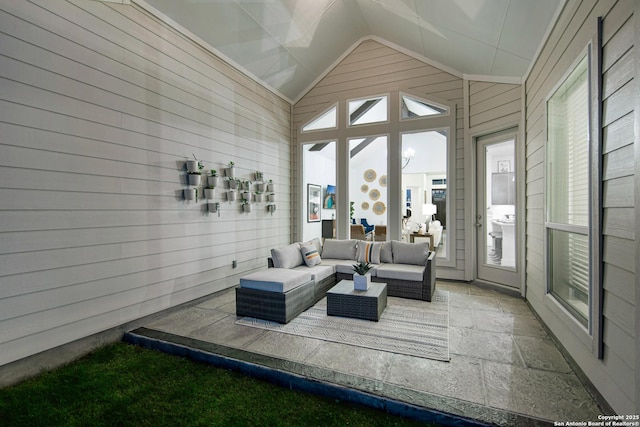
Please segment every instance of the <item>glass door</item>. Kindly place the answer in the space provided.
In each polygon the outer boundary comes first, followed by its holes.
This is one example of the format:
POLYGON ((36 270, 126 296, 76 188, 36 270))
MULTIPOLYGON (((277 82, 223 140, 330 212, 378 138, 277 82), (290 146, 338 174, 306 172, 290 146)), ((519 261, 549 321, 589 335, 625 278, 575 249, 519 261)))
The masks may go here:
POLYGON ((515 133, 479 138, 477 142, 477 203, 475 224, 477 232, 477 276, 479 280, 515 287, 520 287, 518 268, 518 251, 516 227, 516 202, 517 176, 515 166, 515 133))

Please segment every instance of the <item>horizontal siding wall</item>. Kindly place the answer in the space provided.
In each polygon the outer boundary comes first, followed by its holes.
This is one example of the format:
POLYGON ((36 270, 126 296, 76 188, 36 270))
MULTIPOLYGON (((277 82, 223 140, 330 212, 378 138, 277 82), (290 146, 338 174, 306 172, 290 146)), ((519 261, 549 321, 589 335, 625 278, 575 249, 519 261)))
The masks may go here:
MULTIPOLYGON (((451 200, 451 209, 455 211, 447 227, 456 227, 456 239, 452 253, 456 266, 451 269, 438 269, 439 278, 443 270, 449 270, 447 278, 463 279, 465 254, 464 249, 464 174, 463 91, 463 80, 460 78, 373 40, 365 40, 352 51, 302 98, 293 107, 294 150, 298 150, 297 133, 304 124, 339 101, 397 91, 405 91, 429 99, 443 100, 456 104, 456 162, 455 181, 448 184, 456 187, 456 200, 451 200)), ((294 207, 302 190, 294 184, 294 207)), ((399 114, 391 110, 391 114, 399 114)), ((294 235, 299 234, 296 229, 294 235)))
POLYGON ((527 103, 527 237, 527 270, 528 300, 615 411, 620 414, 637 413, 640 406, 635 381, 637 365, 635 320, 638 316, 635 285, 637 264, 634 183, 638 179, 634 174, 634 144, 639 144, 634 133, 634 85, 634 62, 638 54, 633 42, 634 34, 633 1, 599 1, 568 2, 526 82, 527 103), (598 16, 604 17, 603 39, 603 173, 604 295, 604 359, 598 360, 592 354, 591 349, 582 344, 566 325, 566 320, 559 317, 545 305, 544 248, 543 244, 544 222, 543 207, 544 193, 545 99, 594 35, 598 16))
POLYGON ((137 6, 81 0, 0 1, 0 365, 97 333, 124 323, 235 285, 242 273, 265 267, 269 250, 274 244, 290 242, 290 105, 137 6), (193 155, 204 161, 206 170, 219 169, 234 160, 239 178, 250 179, 258 169, 277 184, 278 210, 274 215, 267 214, 265 204, 257 204, 251 214, 241 214, 239 203, 226 202, 221 188, 215 196, 222 206, 220 215, 209 214, 201 196, 198 204, 182 200, 187 178, 183 161, 193 155), (237 260, 239 266, 232 270, 232 260, 237 260))
POLYGON ((471 132, 474 133, 479 129, 488 129, 493 132, 512 127, 520 122, 521 116, 521 85, 501 83, 469 81, 469 124, 471 132))

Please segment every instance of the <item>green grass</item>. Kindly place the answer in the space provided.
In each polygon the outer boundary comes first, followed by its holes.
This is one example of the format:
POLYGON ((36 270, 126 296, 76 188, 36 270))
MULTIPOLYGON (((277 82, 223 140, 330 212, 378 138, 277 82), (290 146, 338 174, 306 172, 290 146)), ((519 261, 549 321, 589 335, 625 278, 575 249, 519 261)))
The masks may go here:
POLYGON ((286 389, 237 373, 123 343, 117 343, 104 347, 73 363, 17 385, 0 390, 0 423, 3 427, 16 426, 212 426, 401 426, 424 425, 376 410, 286 389))

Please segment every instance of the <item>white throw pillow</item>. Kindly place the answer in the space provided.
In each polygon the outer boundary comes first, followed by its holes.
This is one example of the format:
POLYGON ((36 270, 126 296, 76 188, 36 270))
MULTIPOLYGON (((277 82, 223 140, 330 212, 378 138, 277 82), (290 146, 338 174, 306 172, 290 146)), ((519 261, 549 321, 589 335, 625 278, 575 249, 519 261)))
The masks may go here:
POLYGON ((311 243, 301 243, 300 246, 300 252, 306 265, 310 267, 317 265, 321 263, 321 258, 319 253, 315 245, 311 243))
POLYGON ((379 243, 360 241, 357 246, 357 261, 362 262, 374 264, 381 264, 380 255, 383 243, 379 243))

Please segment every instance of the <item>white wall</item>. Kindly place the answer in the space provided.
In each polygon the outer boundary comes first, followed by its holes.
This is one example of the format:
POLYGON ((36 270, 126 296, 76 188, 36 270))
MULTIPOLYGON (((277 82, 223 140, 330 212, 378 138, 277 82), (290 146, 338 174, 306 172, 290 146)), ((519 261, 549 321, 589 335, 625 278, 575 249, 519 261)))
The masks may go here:
MULTIPOLYGON (((312 144, 306 147, 303 154, 304 167, 307 172, 304 177, 303 211, 305 219, 303 227, 303 236, 301 240, 308 241, 314 238, 322 238, 322 222, 306 222, 308 208, 307 193, 306 189, 308 184, 320 185, 324 196, 326 191, 327 185, 336 185, 335 156, 336 149, 334 141, 320 151, 309 151, 308 149, 315 144, 312 144)), ((321 219, 334 219, 336 209, 321 209, 321 219)))
POLYGON ((264 267, 270 247, 290 242, 290 105, 138 7, 85 0, 0 0, 0 235, 0 365, 97 333, 135 319, 237 284, 241 273, 264 267), (193 154, 204 161, 208 170, 235 160, 238 175, 245 179, 258 169, 277 184, 278 210, 272 217, 260 206, 250 214, 241 214, 239 204, 223 201, 220 217, 208 214, 204 203, 186 203, 181 196, 185 185, 184 160, 193 154), (239 261, 236 270, 231 268, 232 260, 239 261))

